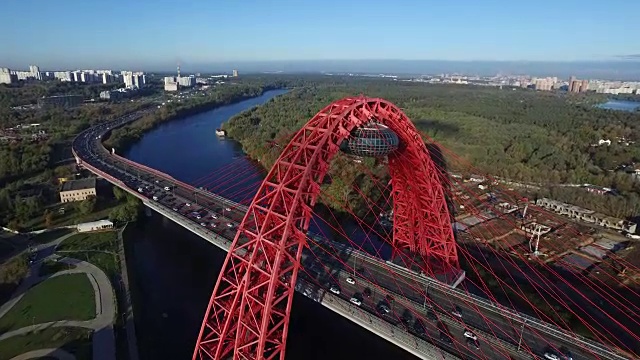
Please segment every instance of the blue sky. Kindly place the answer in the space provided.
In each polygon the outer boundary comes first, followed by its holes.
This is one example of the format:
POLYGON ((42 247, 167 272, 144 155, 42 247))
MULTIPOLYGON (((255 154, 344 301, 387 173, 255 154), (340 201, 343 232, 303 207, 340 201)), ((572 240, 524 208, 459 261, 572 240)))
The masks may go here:
POLYGON ((500 0, 395 0, 387 1, 365 0, 302 0, 297 1, 243 0, 203 0, 199 1, 131 0, 96 1, 92 0, 4 0, 0 9, 0 65, 24 68, 32 62, 44 67, 154 66, 164 64, 236 61, 356 59, 513 60, 544 61, 610 60, 622 55, 640 54, 639 28, 640 1, 632 0, 500 0))

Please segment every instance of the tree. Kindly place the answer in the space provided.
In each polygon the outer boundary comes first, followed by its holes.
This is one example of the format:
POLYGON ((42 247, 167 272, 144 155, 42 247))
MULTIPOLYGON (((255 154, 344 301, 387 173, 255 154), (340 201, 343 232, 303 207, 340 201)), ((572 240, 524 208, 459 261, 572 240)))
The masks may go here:
POLYGON ((81 213, 81 214, 85 215, 90 213, 94 211, 96 203, 96 199, 95 196, 89 196, 79 204, 79 209, 81 213))
POLYGON ((118 201, 120 201, 126 198, 127 198, 127 193, 123 190, 116 186, 113 186, 113 193, 115 197, 118 201))
POLYGON ((130 201, 125 204, 118 207, 111 211, 109 215, 110 220, 117 222, 129 222, 136 221, 140 212, 142 207, 142 203, 138 200, 137 202, 133 201, 130 201))
POLYGON ((46 209, 44 213, 44 219, 45 225, 47 228, 51 228, 53 224, 53 220, 54 218, 53 214, 50 210, 46 209))

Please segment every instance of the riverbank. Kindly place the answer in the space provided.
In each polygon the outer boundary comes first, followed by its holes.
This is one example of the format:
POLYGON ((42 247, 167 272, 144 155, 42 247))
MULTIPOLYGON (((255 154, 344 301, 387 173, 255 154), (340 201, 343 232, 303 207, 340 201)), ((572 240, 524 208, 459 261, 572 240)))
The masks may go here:
POLYGON ((221 107, 261 96, 268 91, 281 89, 280 87, 269 85, 224 85, 217 88, 203 96, 194 94, 185 96, 191 96, 188 102, 181 104, 182 99, 177 97, 171 101, 158 106, 159 110, 125 126, 115 129, 105 134, 104 145, 108 148, 114 148, 121 152, 127 151, 133 144, 137 142, 143 137, 145 133, 154 129, 159 125, 221 107))

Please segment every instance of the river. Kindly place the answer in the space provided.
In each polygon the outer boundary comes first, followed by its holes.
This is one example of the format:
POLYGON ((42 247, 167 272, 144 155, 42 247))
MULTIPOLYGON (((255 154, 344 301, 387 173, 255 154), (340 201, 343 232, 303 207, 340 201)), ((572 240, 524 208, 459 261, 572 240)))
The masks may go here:
POLYGON ((640 109, 640 102, 633 101, 617 100, 610 100, 605 103, 596 106, 605 109, 623 111, 633 112, 640 109))
MULTIPOLYGON (((226 253, 161 216, 154 214, 127 228, 125 235, 125 246, 133 290, 134 308, 141 359, 187 359, 191 357, 204 312, 226 253)), ((261 179, 264 175, 261 169, 243 156, 241 146, 234 141, 216 138, 214 130, 234 115, 266 102, 287 91, 274 89, 258 97, 163 124, 146 134, 123 155, 128 158, 160 170, 190 184, 217 169, 242 172, 244 179, 261 179)), ((415 359, 410 354, 301 295, 296 293, 291 314, 287 348, 287 359, 298 360, 327 359, 415 359)), ((226 195, 238 200, 247 196, 224 188, 226 195)))

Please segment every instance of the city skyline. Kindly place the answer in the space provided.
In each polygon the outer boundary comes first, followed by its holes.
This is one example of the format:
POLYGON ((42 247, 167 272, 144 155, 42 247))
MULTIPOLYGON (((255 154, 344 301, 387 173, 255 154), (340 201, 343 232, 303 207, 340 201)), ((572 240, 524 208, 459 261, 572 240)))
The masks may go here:
POLYGON ((347 4, 333 0, 323 3, 322 7, 284 2, 266 3, 254 1, 215 4, 141 1, 132 4, 117 0, 104 7, 103 3, 68 1, 45 3, 28 1, 6 3, 0 18, 1 40, 7 50, 0 53, 0 63, 15 68, 21 64, 38 63, 43 68, 121 67, 160 70, 170 69, 178 62, 185 64, 214 64, 232 62, 334 61, 365 60, 376 61, 393 59, 410 60, 538 62, 601 61, 635 62, 640 59, 640 45, 630 40, 634 23, 632 15, 640 11, 640 4, 618 1, 605 3, 590 1, 567 1, 560 3, 544 0, 530 5, 499 1, 478 5, 470 1, 442 4, 432 1, 407 1, 399 3, 352 1, 347 4), (71 12, 81 4, 87 16, 64 22, 51 14, 71 12), (30 8, 29 21, 16 22, 10 20, 30 8), (602 16, 606 14, 617 21, 604 23, 602 16))

